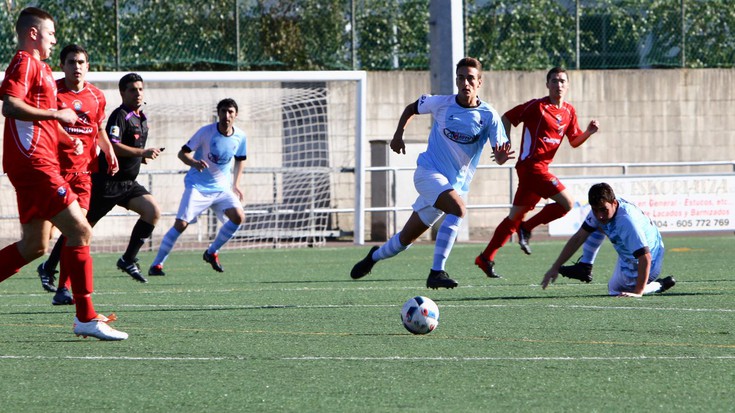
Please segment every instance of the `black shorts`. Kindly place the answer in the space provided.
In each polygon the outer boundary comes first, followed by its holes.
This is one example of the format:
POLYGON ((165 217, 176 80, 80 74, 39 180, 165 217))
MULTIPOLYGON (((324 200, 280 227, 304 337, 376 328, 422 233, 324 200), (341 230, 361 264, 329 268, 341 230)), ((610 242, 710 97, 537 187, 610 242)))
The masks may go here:
POLYGON ((91 223, 95 223, 107 214, 117 205, 129 209, 128 205, 131 200, 151 193, 136 181, 93 180, 91 197, 89 210, 87 216, 87 220, 91 223))

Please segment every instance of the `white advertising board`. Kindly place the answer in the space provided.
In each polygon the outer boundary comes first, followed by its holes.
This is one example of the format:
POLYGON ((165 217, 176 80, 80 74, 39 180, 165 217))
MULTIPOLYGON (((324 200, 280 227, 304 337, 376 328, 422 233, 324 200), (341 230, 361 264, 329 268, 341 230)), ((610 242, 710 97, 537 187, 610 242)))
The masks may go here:
POLYGON ((587 196, 590 186, 596 183, 603 182, 610 184, 616 195, 638 205, 652 220, 662 232, 705 231, 716 231, 735 230, 735 175, 731 174, 717 175, 654 177, 639 176, 633 177, 577 178, 560 178, 575 200, 574 208, 565 217, 549 223, 549 234, 553 236, 564 236, 573 234, 578 230, 589 211, 587 196))

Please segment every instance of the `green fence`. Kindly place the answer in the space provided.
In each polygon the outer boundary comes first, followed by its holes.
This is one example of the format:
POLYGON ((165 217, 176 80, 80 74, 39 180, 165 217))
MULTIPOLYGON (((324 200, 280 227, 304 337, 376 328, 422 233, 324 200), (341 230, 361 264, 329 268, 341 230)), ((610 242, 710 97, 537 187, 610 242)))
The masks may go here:
MULTIPOLYGON (((75 0, 5 0, 0 8, 0 60, 8 62, 14 50, 14 23, 19 11, 29 5, 42 7, 56 16, 59 47, 72 42, 83 44, 90 52, 93 70, 426 70, 429 65, 429 0, 75 0)), ((735 60, 735 0, 466 0, 464 4, 465 18, 465 46, 468 55, 477 56, 492 70, 522 70, 543 69, 555 65, 584 69, 659 67, 733 67, 735 60)))

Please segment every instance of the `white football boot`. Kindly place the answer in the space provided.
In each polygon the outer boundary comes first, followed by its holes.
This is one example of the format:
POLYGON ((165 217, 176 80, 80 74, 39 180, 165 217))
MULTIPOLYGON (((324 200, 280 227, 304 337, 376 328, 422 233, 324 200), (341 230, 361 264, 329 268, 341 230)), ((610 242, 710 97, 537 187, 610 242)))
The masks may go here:
POLYGON ((128 334, 114 329, 108 323, 116 320, 115 314, 111 314, 109 317, 99 314, 89 322, 80 322, 76 316, 74 319, 74 333, 78 336, 82 336, 86 338, 89 336, 97 338, 100 340, 111 341, 124 340, 128 338, 128 334))

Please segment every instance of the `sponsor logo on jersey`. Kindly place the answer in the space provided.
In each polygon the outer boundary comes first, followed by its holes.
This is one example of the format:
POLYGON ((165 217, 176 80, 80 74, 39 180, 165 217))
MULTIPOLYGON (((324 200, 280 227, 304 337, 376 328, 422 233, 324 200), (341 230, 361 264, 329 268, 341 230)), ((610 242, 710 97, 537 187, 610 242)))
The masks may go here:
POLYGON ((556 145, 560 145, 561 141, 561 139, 557 138, 553 138, 545 136, 542 139, 544 142, 549 143, 556 145))
POLYGON ((224 158, 210 152, 209 152, 207 156, 208 159, 214 163, 220 165, 225 165, 229 163, 231 161, 232 157, 230 157, 224 158))
POLYGON ((66 132, 70 134, 83 135, 91 134, 96 130, 92 127, 77 127, 73 126, 69 127, 65 126, 63 127, 66 132))
POLYGON ((443 131, 444 136, 453 141, 460 144, 473 144, 479 140, 479 135, 472 136, 452 131, 445 127, 443 131))

